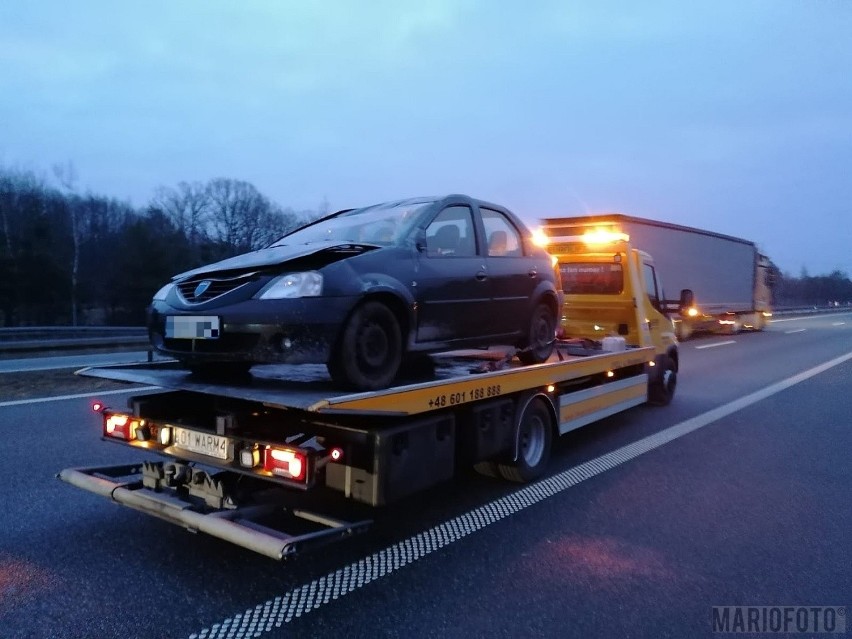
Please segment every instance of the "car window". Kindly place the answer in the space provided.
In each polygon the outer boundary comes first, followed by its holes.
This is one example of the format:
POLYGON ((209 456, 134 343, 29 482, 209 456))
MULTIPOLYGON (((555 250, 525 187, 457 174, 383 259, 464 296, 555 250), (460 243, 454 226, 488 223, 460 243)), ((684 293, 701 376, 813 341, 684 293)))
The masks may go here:
POLYGON ((489 257, 517 257, 523 254, 521 238, 521 234, 508 218, 502 213, 492 209, 480 207, 487 243, 487 253, 489 257))
POLYGON ((657 289, 657 285, 654 267, 647 263, 643 263, 643 267, 647 294, 652 303, 656 308, 659 304, 659 295, 657 289))
POLYGON ((322 241, 366 243, 381 245, 394 244, 406 236, 426 208, 431 205, 433 201, 387 203, 359 209, 353 209, 308 225, 294 231, 276 241, 272 246, 290 245, 322 241))
POLYGON ((469 206, 455 205, 443 209, 426 228, 427 255, 433 257, 472 256, 476 255, 476 248, 472 212, 469 206))
POLYGON ((621 263, 560 263, 560 270, 563 292, 567 294, 592 294, 615 295, 620 294, 624 287, 624 275, 621 263))

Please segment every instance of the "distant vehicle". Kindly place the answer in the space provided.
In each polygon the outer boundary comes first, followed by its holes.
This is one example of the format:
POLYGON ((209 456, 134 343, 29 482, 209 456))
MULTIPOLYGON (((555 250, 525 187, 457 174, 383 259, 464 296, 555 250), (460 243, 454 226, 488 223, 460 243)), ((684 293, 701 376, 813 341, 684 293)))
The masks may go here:
MULTIPOLYGON (((653 256, 657 277, 668 288, 656 292, 664 309, 670 309, 677 338, 683 340, 698 332, 717 332, 738 333, 743 329, 762 330, 772 313, 772 288, 776 277, 770 259, 760 253, 753 242, 704 230, 618 214, 546 219, 541 222, 547 235, 580 236, 614 232, 626 234, 635 247, 653 256), (683 305, 681 300, 665 300, 666 293, 677 295, 684 288, 695 292, 690 304, 683 305)), ((574 286, 587 286, 591 283, 578 280, 573 285, 564 271, 562 275, 567 301, 574 286)), ((580 292, 591 292, 584 287, 580 292)))
POLYGON ((520 347, 519 359, 528 364, 546 361, 552 351, 559 306, 558 275, 547 252, 533 243, 530 232, 516 216, 503 207, 459 194, 438 198, 415 198, 342 211, 295 230, 266 248, 180 274, 156 293, 149 309, 148 324, 152 346, 202 375, 243 374, 257 363, 325 363, 333 380, 341 387, 357 390, 376 390, 392 384, 408 354, 504 344, 520 347))

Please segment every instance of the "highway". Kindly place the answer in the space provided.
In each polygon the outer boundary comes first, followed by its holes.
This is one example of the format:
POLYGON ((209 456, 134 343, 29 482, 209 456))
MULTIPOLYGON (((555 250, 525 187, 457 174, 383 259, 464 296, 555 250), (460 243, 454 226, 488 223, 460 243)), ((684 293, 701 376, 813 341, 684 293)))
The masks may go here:
MULTIPOLYGON (((118 353, 82 354, 51 356, 44 356, 24 358, 0 359, 0 373, 9 373, 35 371, 58 370, 70 368, 80 368, 86 366, 100 366, 114 364, 136 363, 149 361, 149 355, 147 351, 129 351, 118 353)), ((151 357, 158 360, 163 359, 159 354, 152 354, 151 357)))
MULTIPOLYGON (((99 441, 99 423, 84 397, 58 401, 0 402, 0 638, 122 638, 437 637, 711 637, 713 606, 845 606, 852 610, 852 461, 852 312, 832 315, 778 318, 762 333, 700 338, 681 344, 681 370, 676 398, 669 407, 639 407, 567 435, 555 443, 549 476, 525 487, 470 474, 397 505, 368 513, 376 521, 370 533, 281 564, 206 536, 196 535, 76 489, 54 478, 59 469, 144 459, 137 452, 99 441)), ((123 403, 122 395, 112 395, 109 403, 123 403)))

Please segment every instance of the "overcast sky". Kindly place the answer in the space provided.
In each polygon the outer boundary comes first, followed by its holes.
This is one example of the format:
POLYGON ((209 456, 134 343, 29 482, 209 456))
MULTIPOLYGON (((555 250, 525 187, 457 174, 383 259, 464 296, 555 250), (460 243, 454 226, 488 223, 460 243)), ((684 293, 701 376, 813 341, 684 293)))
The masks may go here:
POLYGON ((787 273, 823 274, 839 268, 852 276, 852 0, 724 0, 655 2, 462 0, 174 2, 74 2, 43 0, 0 4, 0 165, 45 172, 56 162, 74 162, 82 188, 145 206, 158 186, 217 177, 245 179, 283 206, 315 210, 325 198, 333 209, 414 196, 459 192, 504 204, 529 220, 547 216, 616 212, 704 228, 753 240, 787 273))

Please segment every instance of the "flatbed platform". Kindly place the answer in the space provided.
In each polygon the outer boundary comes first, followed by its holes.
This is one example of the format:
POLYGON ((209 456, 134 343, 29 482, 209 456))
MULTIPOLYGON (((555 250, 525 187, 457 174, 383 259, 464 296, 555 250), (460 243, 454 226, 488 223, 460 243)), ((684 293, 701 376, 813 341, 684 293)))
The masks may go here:
POLYGON ((395 386, 377 391, 358 393, 347 393, 333 387, 324 365, 258 365, 252 368, 251 374, 222 381, 199 378, 174 362, 92 367, 76 371, 80 375, 259 402, 269 407, 328 413, 411 415, 550 384, 561 383, 612 370, 641 365, 653 359, 653 347, 633 348, 618 352, 586 351, 580 356, 577 349, 558 346, 550 361, 541 364, 527 365, 506 361, 509 356, 506 351, 459 351, 431 356, 434 367, 395 386))

